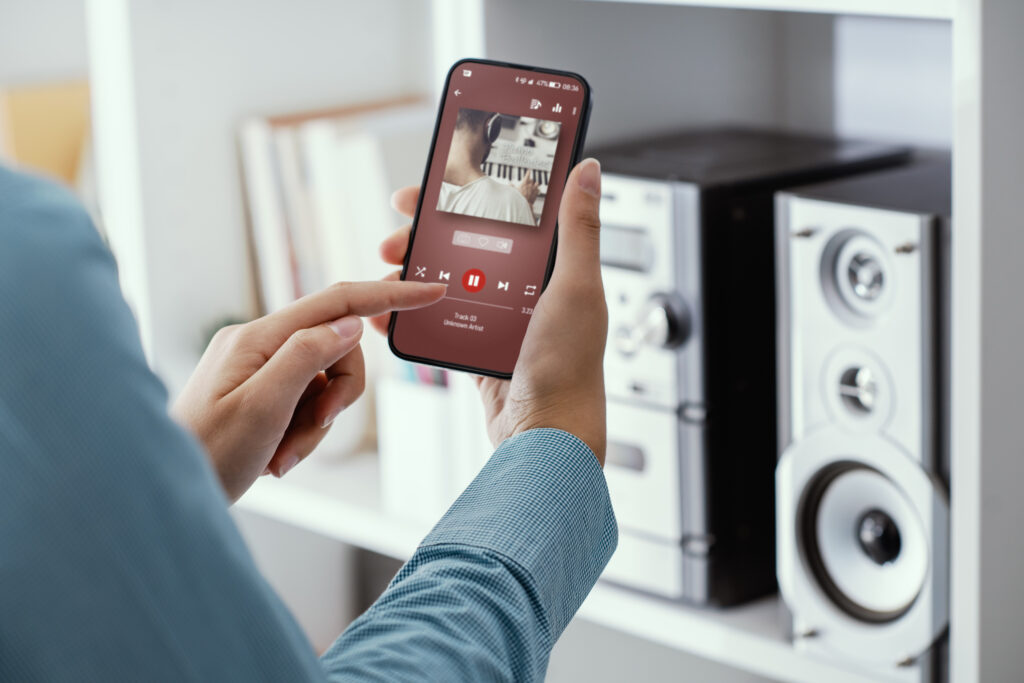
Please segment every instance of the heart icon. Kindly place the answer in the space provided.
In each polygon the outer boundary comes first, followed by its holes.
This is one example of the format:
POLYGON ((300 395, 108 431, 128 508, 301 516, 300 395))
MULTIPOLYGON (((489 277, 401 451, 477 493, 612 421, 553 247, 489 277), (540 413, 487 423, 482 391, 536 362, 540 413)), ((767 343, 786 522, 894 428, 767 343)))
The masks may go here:
POLYGON ((478 242, 480 246, 486 246, 489 242, 489 238, 485 237, 478 237, 478 242))

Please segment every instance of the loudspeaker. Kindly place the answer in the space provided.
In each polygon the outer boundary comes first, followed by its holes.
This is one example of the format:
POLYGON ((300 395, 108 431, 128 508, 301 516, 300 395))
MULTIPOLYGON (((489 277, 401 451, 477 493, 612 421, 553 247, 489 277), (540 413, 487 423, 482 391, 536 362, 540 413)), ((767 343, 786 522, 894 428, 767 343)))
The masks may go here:
POLYGON ((948 619, 949 527, 947 432, 948 378, 948 286, 950 174, 948 159, 931 160, 903 168, 781 193, 777 197, 779 439, 781 454, 776 471, 777 573, 782 595, 791 613, 797 646, 824 657, 847 661, 881 681, 934 681, 948 619))

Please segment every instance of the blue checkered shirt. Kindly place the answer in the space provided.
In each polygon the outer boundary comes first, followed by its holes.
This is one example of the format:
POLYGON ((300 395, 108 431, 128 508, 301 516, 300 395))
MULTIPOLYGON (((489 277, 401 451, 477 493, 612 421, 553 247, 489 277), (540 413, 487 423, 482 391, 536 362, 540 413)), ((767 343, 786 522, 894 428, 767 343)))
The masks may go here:
POLYGON ((84 212, 63 190, 0 167, 0 614, 0 681, 529 681, 543 678, 552 646, 593 585, 616 546, 616 527, 603 477, 593 453, 577 438, 556 430, 532 430, 504 442, 472 484, 442 518, 381 597, 318 659, 289 612, 261 577, 227 511, 227 501, 199 444, 166 416, 167 391, 146 365, 133 319, 120 294, 114 261, 84 212))

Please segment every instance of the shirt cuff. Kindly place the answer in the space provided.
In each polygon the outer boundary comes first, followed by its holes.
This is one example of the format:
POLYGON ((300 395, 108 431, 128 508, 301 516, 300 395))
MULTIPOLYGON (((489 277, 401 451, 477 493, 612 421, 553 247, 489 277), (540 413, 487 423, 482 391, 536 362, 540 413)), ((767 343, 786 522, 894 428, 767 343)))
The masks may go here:
POLYGON ((422 547, 443 544, 469 545, 494 551, 517 563, 531 578, 549 619, 553 637, 557 638, 578 609, 608 562, 617 545, 617 527, 603 472, 595 455, 579 438, 557 429, 533 429, 506 440, 498 447, 491 459, 423 541, 422 547))

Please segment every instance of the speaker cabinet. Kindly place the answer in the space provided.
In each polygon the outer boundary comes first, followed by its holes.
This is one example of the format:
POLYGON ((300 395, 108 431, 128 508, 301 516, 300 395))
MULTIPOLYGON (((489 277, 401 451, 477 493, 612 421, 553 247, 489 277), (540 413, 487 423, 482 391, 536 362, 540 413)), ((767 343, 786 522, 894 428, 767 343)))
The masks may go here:
POLYGON ((948 624, 949 527, 947 429, 944 407, 947 403, 948 236, 950 169, 947 161, 936 161, 778 194, 777 198, 780 456, 776 472, 777 524, 777 572, 781 593, 791 613, 797 645, 823 657, 845 660, 879 680, 928 682, 939 676, 941 643, 948 624))

